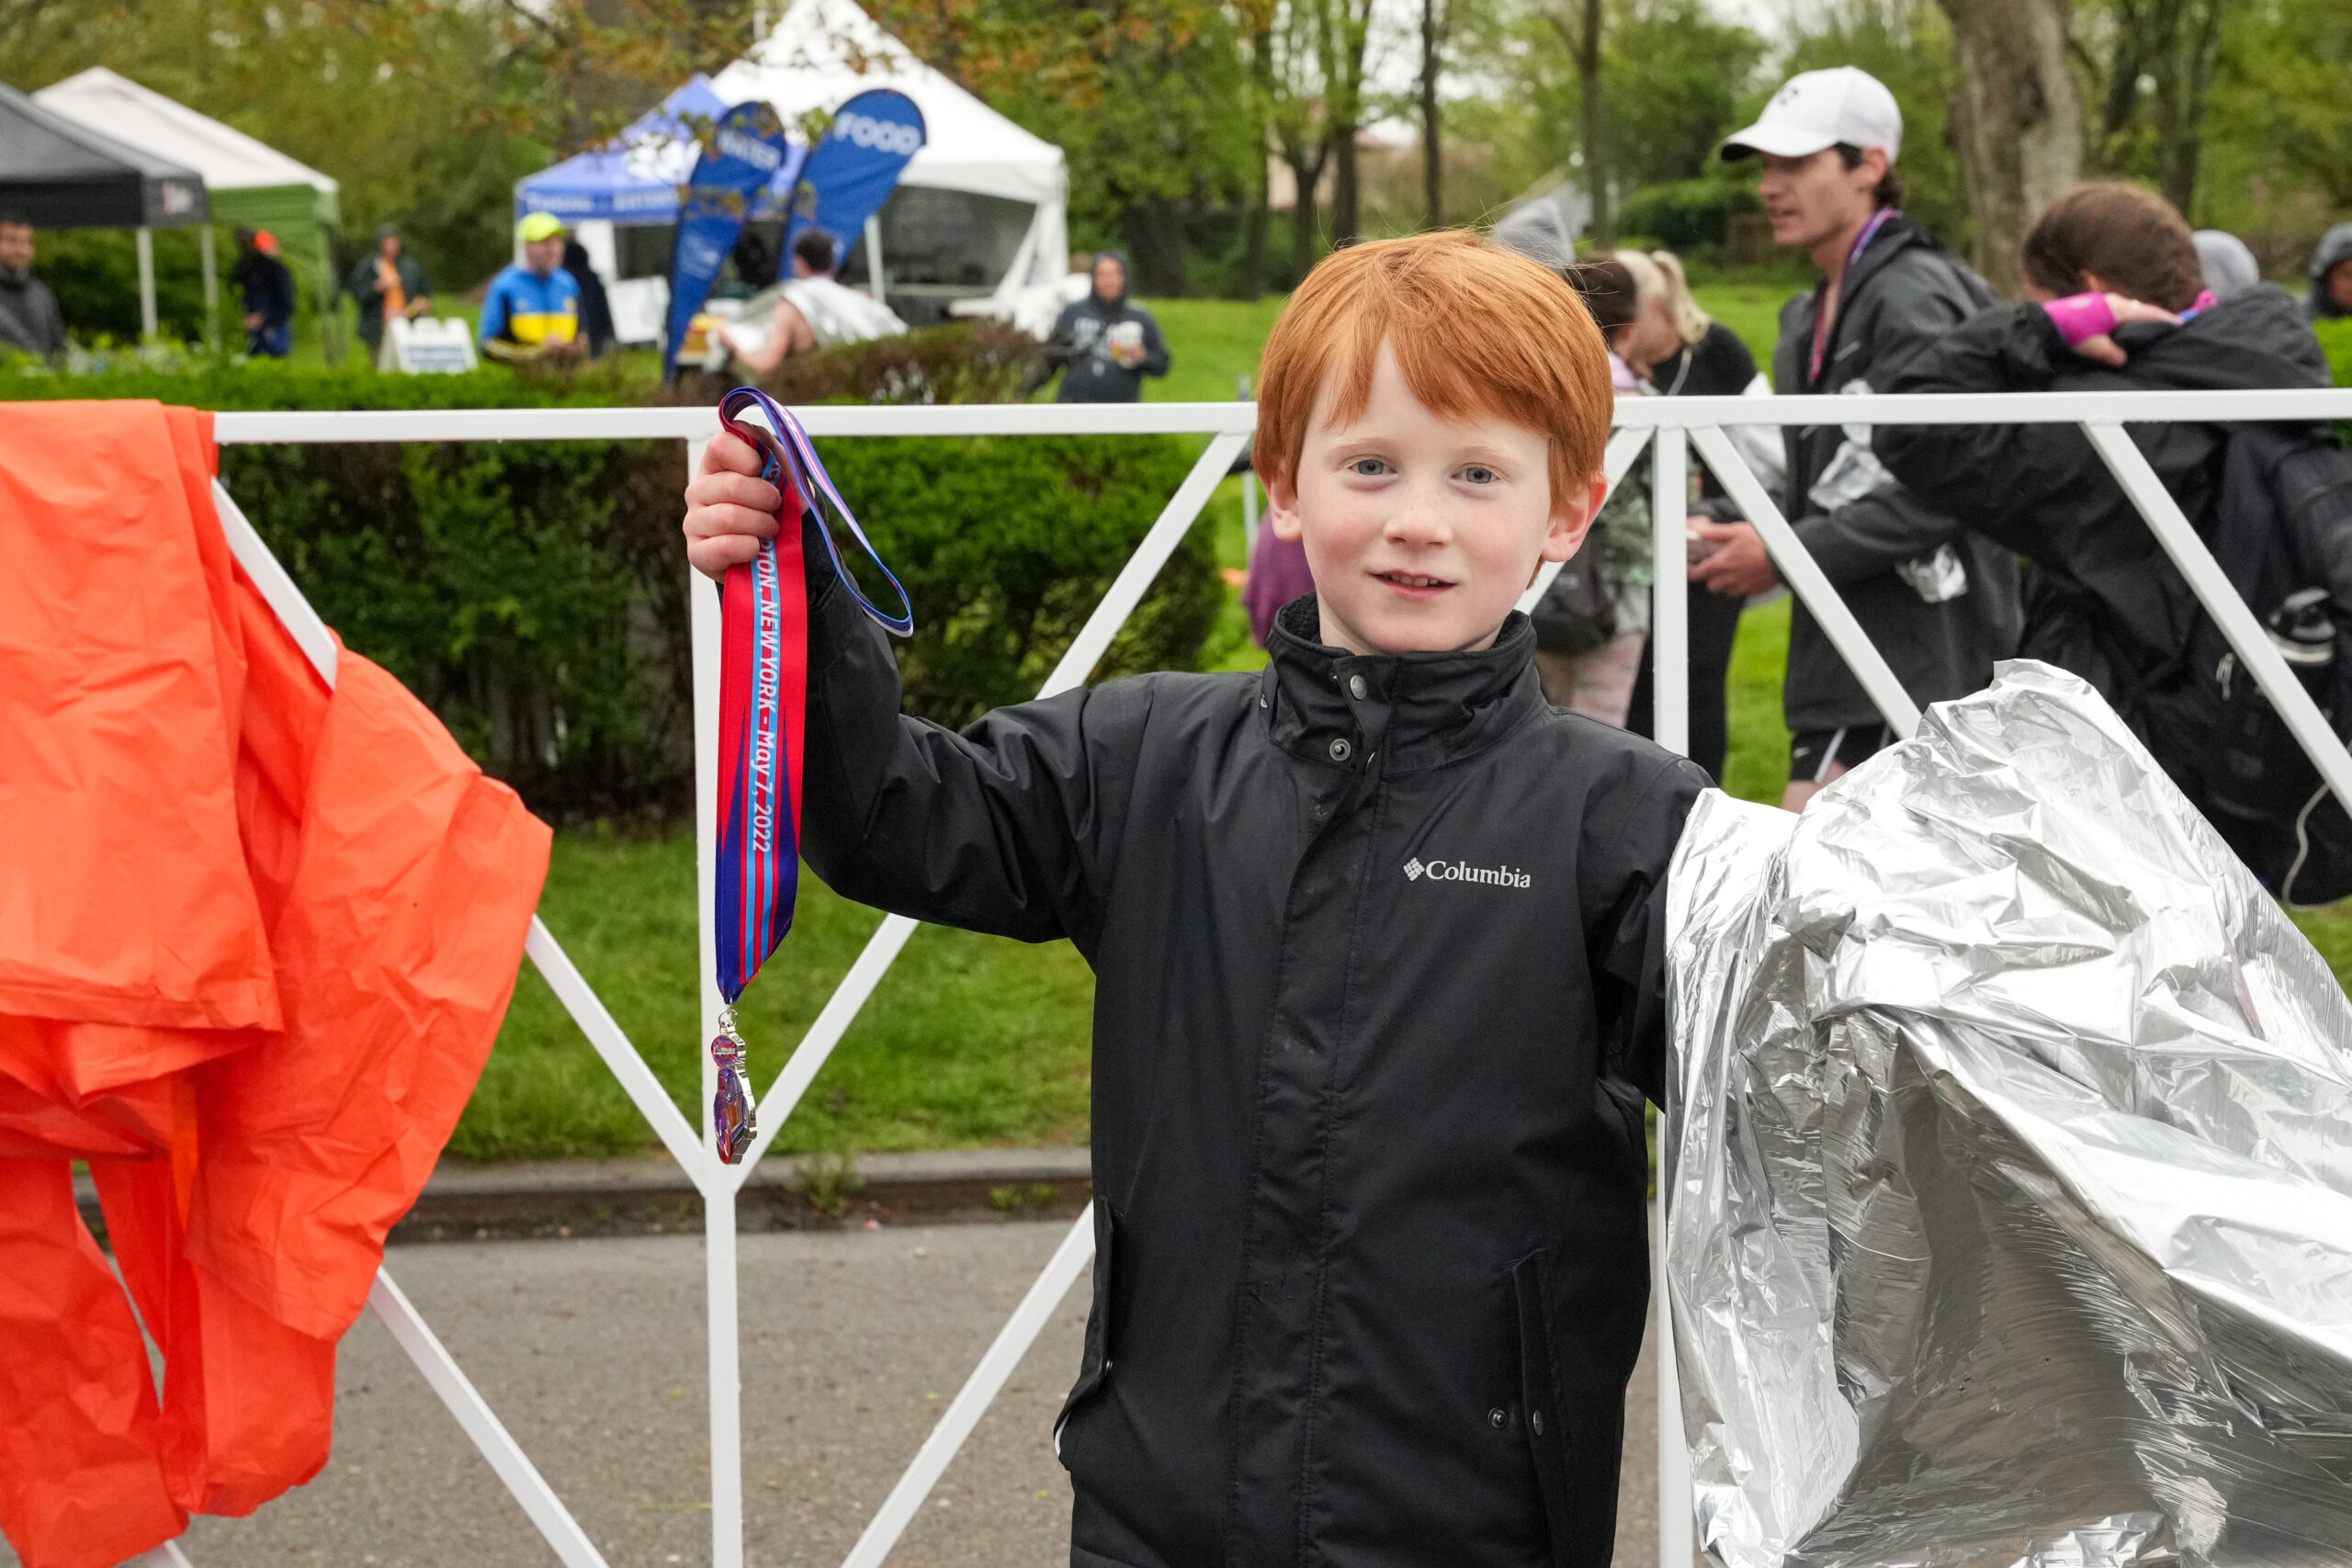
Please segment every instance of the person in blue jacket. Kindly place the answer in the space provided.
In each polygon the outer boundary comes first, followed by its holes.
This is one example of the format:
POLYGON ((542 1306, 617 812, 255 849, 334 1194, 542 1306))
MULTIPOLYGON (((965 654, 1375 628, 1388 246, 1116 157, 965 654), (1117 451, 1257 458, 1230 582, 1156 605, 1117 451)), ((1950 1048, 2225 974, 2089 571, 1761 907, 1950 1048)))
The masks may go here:
POLYGON ((533 213, 523 220, 519 230, 525 262, 506 267, 492 279, 484 300, 478 334, 483 351, 492 357, 515 362, 576 357, 582 350, 581 291, 577 280, 562 265, 567 230, 560 219, 548 213, 533 213))

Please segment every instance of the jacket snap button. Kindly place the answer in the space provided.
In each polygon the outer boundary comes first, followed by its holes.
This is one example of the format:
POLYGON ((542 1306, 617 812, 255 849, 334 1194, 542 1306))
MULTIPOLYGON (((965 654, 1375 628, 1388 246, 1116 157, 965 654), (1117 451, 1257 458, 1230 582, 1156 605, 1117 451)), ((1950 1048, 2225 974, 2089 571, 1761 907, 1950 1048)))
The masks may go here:
POLYGON ((1358 700, 1363 700, 1367 695, 1368 690, 1366 682, 1361 673, 1350 676, 1350 690, 1352 696, 1358 700))
POLYGON ((1349 741, 1344 739, 1334 739, 1329 745, 1329 754, 1335 761, 1345 762, 1351 753, 1351 747, 1349 741))
POLYGON ((1487 1418, 1491 1427, 1499 1430, 1508 1425, 1509 1417, 1507 1412, 1502 1407, 1496 1407, 1489 1411, 1487 1418))
POLYGON ((1538 1437, 1542 1437, 1544 1430, 1544 1422, 1540 1410, 1530 1412, 1530 1424, 1533 1434, 1538 1437))

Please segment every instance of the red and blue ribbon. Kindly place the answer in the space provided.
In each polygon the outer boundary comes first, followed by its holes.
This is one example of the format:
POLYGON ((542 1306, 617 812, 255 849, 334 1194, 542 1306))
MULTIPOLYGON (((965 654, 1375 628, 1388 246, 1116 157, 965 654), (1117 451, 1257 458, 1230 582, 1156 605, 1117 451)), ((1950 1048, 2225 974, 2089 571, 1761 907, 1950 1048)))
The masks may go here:
POLYGON ((720 423, 765 455, 763 476, 779 489, 781 527, 752 562, 730 569, 723 583, 716 890, 718 985, 729 1010, 712 1049, 720 1071, 714 1119, 721 1158, 739 1161, 753 1134, 752 1107, 742 1083, 742 1046, 732 1027, 732 1006, 790 928, 797 889, 808 673, 808 601, 802 519, 814 518, 839 581, 868 615, 899 637, 912 633, 911 603, 837 491, 798 420, 757 389, 741 388, 720 403, 720 423), (902 614, 888 615, 869 601, 843 565, 827 508, 899 598, 902 614), (755 413, 765 420, 764 428, 745 417, 755 413))

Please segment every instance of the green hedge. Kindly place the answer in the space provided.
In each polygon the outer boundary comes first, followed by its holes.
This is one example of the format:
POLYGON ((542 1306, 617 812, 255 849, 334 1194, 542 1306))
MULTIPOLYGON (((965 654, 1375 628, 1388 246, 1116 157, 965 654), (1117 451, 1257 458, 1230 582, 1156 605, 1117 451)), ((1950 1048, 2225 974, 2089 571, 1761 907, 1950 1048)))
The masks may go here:
MULTIPOLYGON (((681 446, 673 442, 224 446, 222 479, 312 602, 350 647, 387 666, 434 708, 474 757, 554 818, 674 814, 691 801, 689 578, 680 536, 681 446)), ((1032 694, 1191 466, 1188 444, 1175 436, 827 441, 821 448, 830 470, 916 604, 918 635, 900 648, 910 710, 954 725, 1032 694)), ((333 372, 191 358, 175 367, 83 377, 0 373, 0 399, 147 398, 218 410, 560 407, 657 402, 671 398, 628 361, 594 366, 573 376, 523 376, 501 367, 457 377, 380 377, 358 367, 333 372)), ((1099 673, 1196 666, 1224 593, 1204 533, 1169 563, 1099 673)))
POLYGON ((1641 187, 1626 197, 1618 217, 1618 227, 1624 234, 1647 236, 1678 254, 1724 244, 1733 214, 1762 210, 1761 199, 1750 180, 1717 177, 1686 180, 1641 187))

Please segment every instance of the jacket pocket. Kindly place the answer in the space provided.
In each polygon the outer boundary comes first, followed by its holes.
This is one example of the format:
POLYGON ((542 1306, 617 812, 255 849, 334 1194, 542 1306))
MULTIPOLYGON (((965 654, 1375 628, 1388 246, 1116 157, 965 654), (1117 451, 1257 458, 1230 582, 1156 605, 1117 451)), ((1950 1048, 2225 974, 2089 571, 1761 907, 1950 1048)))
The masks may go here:
POLYGON ((1092 1212, 1096 1250, 1092 1267, 1092 1301, 1084 1340, 1080 1372, 1055 1421, 1051 1438, 1057 1459, 1062 1459, 1062 1438, 1066 1427, 1081 1406, 1101 1392, 1113 1369, 1112 1346, 1113 1284, 1119 1220, 1106 1200, 1097 1197, 1092 1212))
POLYGON ((1576 1468, 1573 1438, 1553 1353, 1547 1309, 1548 1249, 1538 1249, 1511 1266, 1517 1319, 1523 1419, 1521 1428, 1528 1443, 1551 1541, 1551 1560, 1556 1568, 1580 1568, 1589 1562, 1607 1562, 1614 1540, 1593 1543, 1581 1540, 1575 1495, 1576 1468))

